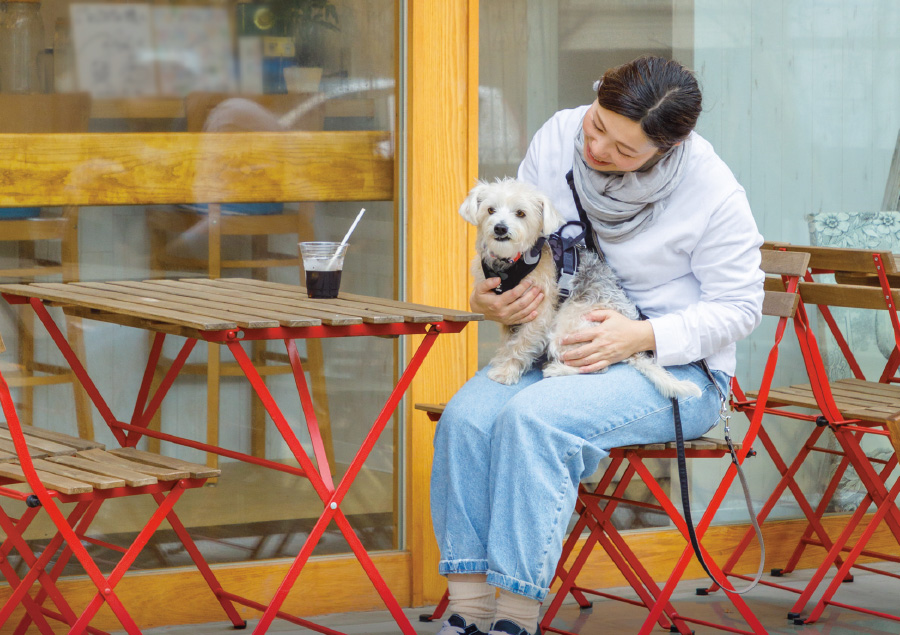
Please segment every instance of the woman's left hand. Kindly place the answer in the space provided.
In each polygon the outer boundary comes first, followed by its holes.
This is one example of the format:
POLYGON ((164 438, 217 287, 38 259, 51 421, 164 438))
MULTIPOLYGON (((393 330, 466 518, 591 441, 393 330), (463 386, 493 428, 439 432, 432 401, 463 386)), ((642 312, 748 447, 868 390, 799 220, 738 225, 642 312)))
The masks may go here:
POLYGON ((567 365, 579 368, 581 373, 593 373, 625 359, 640 351, 655 350, 655 339, 650 321, 632 320, 613 310, 597 309, 586 314, 585 318, 596 323, 596 325, 562 338, 560 342, 563 346, 568 345, 575 345, 563 354, 561 360, 567 365))

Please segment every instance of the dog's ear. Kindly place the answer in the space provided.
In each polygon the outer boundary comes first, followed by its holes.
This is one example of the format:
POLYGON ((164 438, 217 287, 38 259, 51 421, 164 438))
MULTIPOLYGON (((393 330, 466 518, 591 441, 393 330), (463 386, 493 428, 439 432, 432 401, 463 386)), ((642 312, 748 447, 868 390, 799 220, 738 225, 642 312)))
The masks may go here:
POLYGON ((482 181, 478 181, 474 187, 472 188, 459 209, 459 213, 463 219, 473 225, 478 225, 477 214, 478 208, 488 185, 482 181))
POLYGON ((549 235, 556 231, 561 226, 565 223, 565 220, 559 213, 548 197, 541 195, 542 210, 543 232, 544 235, 549 235))

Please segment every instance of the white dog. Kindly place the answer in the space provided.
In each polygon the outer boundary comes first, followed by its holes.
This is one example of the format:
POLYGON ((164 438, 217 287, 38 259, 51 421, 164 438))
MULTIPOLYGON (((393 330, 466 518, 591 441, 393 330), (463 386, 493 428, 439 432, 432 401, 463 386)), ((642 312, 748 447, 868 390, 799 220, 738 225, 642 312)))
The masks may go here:
MULTIPOLYGON (((539 306, 537 319, 518 325, 501 327, 503 342, 491 361, 488 378, 509 385, 517 383, 523 374, 546 352, 549 360, 542 371, 545 377, 579 374, 579 369, 562 363, 559 357, 571 346, 561 347, 558 341, 566 335, 596 324, 583 316, 598 308, 615 310, 632 319, 639 319, 638 310, 619 286, 611 269, 593 252, 582 250, 570 297, 560 306, 556 267, 546 238, 565 223, 546 196, 529 184, 505 177, 493 183, 478 182, 461 205, 459 212, 464 219, 477 227, 476 254, 472 264, 472 273, 478 283, 488 277, 501 277, 501 283, 496 291, 502 293, 516 286, 523 275, 544 291, 545 297, 539 306)), ((691 382, 678 380, 656 362, 649 353, 640 352, 625 360, 646 376, 665 397, 700 395, 700 389, 691 382)))

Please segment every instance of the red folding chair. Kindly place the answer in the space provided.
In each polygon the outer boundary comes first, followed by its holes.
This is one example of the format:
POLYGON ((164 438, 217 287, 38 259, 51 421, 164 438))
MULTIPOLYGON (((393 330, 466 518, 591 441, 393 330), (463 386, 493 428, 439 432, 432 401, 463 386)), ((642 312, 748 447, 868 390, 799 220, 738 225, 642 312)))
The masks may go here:
MULTIPOLYGON (((659 586, 613 524, 612 515, 619 505, 635 505, 663 512, 690 543, 689 525, 645 462, 650 459, 676 458, 675 443, 642 445, 615 449, 610 454, 611 461, 596 487, 581 486, 577 510, 580 516, 564 547, 557 573, 563 581, 545 613, 540 626, 544 632, 570 633, 551 625, 565 597, 571 592, 582 608, 589 605, 584 598, 589 595, 616 600, 643 607, 649 611, 639 633, 648 634, 656 625, 686 635, 692 633, 689 623, 698 624, 735 633, 763 633, 767 632, 736 589, 725 589, 727 596, 750 630, 685 615, 677 611, 669 600, 695 552, 691 544, 686 545, 663 586, 659 586), (593 549, 599 544, 621 573, 637 597, 629 597, 579 586, 577 579, 593 549), (657 500, 651 503, 628 498, 626 489, 636 475, 657 500), (585 529, 590 533, 566 571, 566 566, 585 529), (624 471, 615 483, 621 467, 624 471)), ((809 255, 763 252, 762 267, 767 274, 778 276, 779 290, 766 290, 763 314, 778 318, 774 340, 768 356, 760 388, 760 400, 765 401, 776 367, 780 342, 799 302, 796 291, 799 280, 806 270, 809 255)), ((696 526, 698 545, 710 574, 724 581, 724 576, 712 556, 702 547, 702 539, 738 472, 738 466, 749 456, 762 418, 762 411, 752 419, 733 455, 722 439, 703 438, 685 443, 685 456, 691 459, 733 459, 696 526)))
MULTIPOLYGON (((578 518, 564 545, 556 574, 562 583, 547 608, 541 621, 542 632, 570 633, 552 625, 565 597, 570 593, 582 609, 591 607, 588 595, 621 601, 646 608, 649 612, 639 633, 649 633, 656 625, 686 635, 692 632, 687 623, 701 624, 737 633, 767 633, 739 594, 726 590, 734 606, 752 630, 747 631, 679 614, 669 600, 689 563, 693 553, 685 520, 646 464, 647 459, 676 458, 676 443, 618 447, 610 453, 610 463, 595 486, 581 484, 576 510, 578 518), (621 503, 662 511, 676 526, 688 542, 664 586, 660 587, 611 522, 612 514, 621 503), (599 543, 637 596, 628 597, 580 586, 577 580, 591 553, 599 543), (655 504, 626 498, 626 489, 636 475, 657 499, 655 504), (585 531, 589 532, 567 571, 566 564, 575 553, 585 531)), ((763 270, 780 277, 781 290, 767 290, 763 312, 778 319, 775 340, 769 355, 761 389, 762 400, 771 383, 778 355, 778 346, 800 300, 796 292, 799 279, 807 270, 808 254, 763 253, 763 270)), ((720 439, 705 437, 685 442, 685 456, 692 459, 732 457, 727 443, 720 439)), ((696 528, 696 534, 701 540, 738 471, 732 462, 696 528)), ((749 454, 762 416, 762 411, 753 419, 740 444, 735 445, 735 460, 741 464, 749 454)), ((439 618, 447 607, 446 593, 433 613, 420 616, 422 622, 439 618)), ((441 405, 419 404, 415 407, 427 412, 432 420, 436 420, 442 411, 441 405)), ((704 561, 718 579, 724 580, 724 576, 708 552, 703 548, 704 561)))
MULTIPOLYGON (((900 579, 898 575, 857 563, 860 555, 891 562, 900 562, 898 557, 864 548, 882 521, 900 543, 900 515, 895 504, 898 486, 887 489, 886 481, 897 464, 897 417, 900 413, 900 386, 893 385, 900 358, 900 322, 896 309, 900 294, 892 290, 900 276, 890 252, 799 246, 772 243, 765 248, 810 254, 810 269, 799 286, 801 304, 793 320, 810 384, 772 389, 763 408, 757 400, 735 392, 735 408, 755 417, 758 411, 816 424, 789 465, 782 457, 763 425, 759 437, 782 477, 756 518, 762 524, 787 489, 791 492, 809 522, 786 565, 771 571, 778 578, 793 571, 808 546, 822 547, 825 552, 810 581, 801 590, 766 580, 761 583, 799 595, 787 616, 799 624, 815 622, 828 604, 900 621, 896 616, 832 600, 842 582, 852 581, 851 567, 900 579), (877 382, 867 381, 836 321, 830 307, 886 310, 890 318, 896 345, 877 382), (853 467, 868 492, 837 537, 830 536, 821 521, 848 467, 853 467), (841 457, 817 507, 813 508, 795 478, 802 464, 815 453, 827 453, 841 457), (831 381, 827 376, 824 362, 805 308, 815 304, 853 374, 853 378, 831 381), (887 460, 867 456, 860 443, 866 435, 890 436, 896 452, 887 460), (806 619, 801 614, 832 566, 838 570, 806 619), (854 532, 864 520, 871 502, 878 506, 854 546, 847 545, 854 532), (839 449, 825 447, 819 442, 826 432, 834 437, 839 449), (835 283, 816 281, 814 275, 834 274, 835 283), (804 412, 792 411, 789 407, 800 407, 804 412)), ((752 537, 746 534, 724 568, 727 575, 735 575, 733 568, 743 554, 752 537)))
MULTIPOLYGON (((47 618, 68 624, 70 633, 103 633, 89 624, 103 604, 107 604, 128 633, 141 633, 114 589, 164 519, 169 521, 213 590, 220 588, 208 566, 174 513, 173 506, 186 490, 201 487, 207 479, 220 474, 217 469, 129 448, 105 451, 101 444, 50 431, 33 428, 23 431, 5 378, 0 373, 0 402, 6 421, 0 436, 12 442, 16 453, 0 452, 0 496, 24 503, 22 515, 15 519, 0 507, 0 528, 5 536, 0 548, 0 572, 13 590, 0 610, 0 626, 6 623, 20 605, 26 611, 14 632, 23 634, 32 623, 44 635, 55 633, 47 618), (89 537, 86 533, 102 504, 107 500, 141 494, 152 496, 158 506, 130 546, 126 549, 89 537), (96 596, 78 613, 67 601, 57 585, 58 577, 74 555, 97 590, 96 596), (42 509, 47 513, 57 532, 38 556, 23 535, 42 509), (120 551, 123 555, 110 573, 103 573, 88 552, 85 543, 120 551), (22 578, 9 562, 16 551, 28 570, 22 578), (59 505, 74 502, 74 507, 66 516, 59 505), (28 484, 26 490, 9 487, 13 483, 28 484)), ((246 625, 229 600, 216 596, 233 626, 241 628, 246 625)))

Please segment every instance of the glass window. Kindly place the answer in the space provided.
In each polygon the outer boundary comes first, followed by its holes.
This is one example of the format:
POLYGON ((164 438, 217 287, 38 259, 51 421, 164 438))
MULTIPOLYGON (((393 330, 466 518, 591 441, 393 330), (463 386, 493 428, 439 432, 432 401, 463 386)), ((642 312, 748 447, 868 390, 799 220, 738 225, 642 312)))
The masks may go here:
MULTIPOLYGON (((304 171, 306 156, 292 157, 292 171, 259 181, 259 190, 245 187, 238 198, 212 203, 187 187, 161 205, 146 193, 140 203, 51 207, 0 200, 0 234, 6 220, 27 220, 35 226, 52 218, 64 220, 58 235, 34 240, 0 241, 3 281, 97 281, 195 277, 241 277, 295 285, 302 282, 298 240, 340 241, 363 206, 367 212, 355 232, 344 264, 341 291, 396 299, 399 273, 393 160, 397 58, 395 44, 398 4, 392 0, 284 0, 185 4, 93 3, 45 0, 37 6, 44 37, 33 60, 40 80, 35 91, 13 91, 11 80, 0 88, 0 132, 96 132, 111 140, 121 133, 147 133, 147 149, 175 146, 202 153, 200 135, 148 133, 235 133, 220 143, 237 151, 199 165, 186 153, 185 164, 213 176, 224 170, 259 171, 258 165, 240 163, 242 148, 272 147, 272 132, 295 136, 302 147, 331 154, 327 170, 348 172, 345 182, 313 201, 278 194, 299 189, 278 179, 309 179, 313 190, 316 165, 304 171), (357 181, 341 162, 345 155, 367 159, 377 165, 365 183, 375 200, 360 200, 357 181), (338 133, 356 132, 354 144, 333 144, 338 133)), ((322 506, 307 480, 220 457, 221 476, 201 492, 189 490, 176 508, 210 563, 296 556, 322 506)), ((296 466, 296 461, 224 346, 198 344, 166 398, 154 428, 200 441, 217 434, 223 447, 296 466), (209 373, 210 354, 221 358, 220 373, 209 373)), ((393 387, 399 360, 397 339, 365 337, 297 342, 337 482, 360 446, 393 387)), ((69 315, 54 307, 53 316, 81 344, 87 368, 118 419, 130 419, 151 342, 148 332, 69 315)), ((342 507, 368 551, 400 549, 397 421, 385 430, 342 507)), ((25 422, 72 434, 80 430, 113 448, 118 445, 95 408, 78 409, 71 382, 37 381, 13 391, 25 422)), ((45 378, 64 363, 40 323, 35 326, 22 308, 3 305, 0 328, 10 349, 5 359, 19 359, 28 373, 45 378)), ((245 346, 310 456, 309 436, 282 341, 245 346)), ((155 506, 150 497, 132 497, 105 503, 91 530, 110 542, 128 544, 155 506)), ((136 568, 180 567, 188 557, 173 533, 161 529, 137 561, 136 568)), ((203 464, 205 453, 144 439, 140 446, 203 464)), ((314 555, 350 552, 340 532, 332 525, 314 555)), ((163 350, 163 368, 172 361, 184 340, 170 335, 163 350)), ((49 526, 34 528, 34 540, 49 540, 49 526)), ((12 63, 4 57, 10 47, 0 45, 0 66, 12 63)), ((163 180, 146 187, 177 187, 163 180)), ((16 2, 2 3, 5 17, 16 2)))
MULTIPOLYGON (((897 214, 897 195, 888 196, 889 171, 898 143, 900 114, 894 106, 900 91, 898 41, 895 32, 900 6, 890 0, 862 3, 837 0, 781 0, 751 3, 592 0, 481 0, 479 174, 484 178, 515 174, 532 134, 557 110, 589 103, 593 98, 592 84, 606 69, 646 53, 678 59, 698 74, 705 104, 696 131, 710 141, 747 191, 760 231, 767 238, 797 243, 898 249, 897 214)), ((773 333, 766 323, 738 347, 739 380, 750 387, 758 383, 773 333)), ((868 375, 878 376, 894 343, 883 337, 880 345, 870 337, 875 324, 853 322, 868 375)), ((801 485, 815 506, 836 464, 834 458, 824 454, 807 461, 800 475, 801 485)), ((763 451, 745 466, 758 503, 766 499, 777 481, 777 472, 763 451)), ((701 510, 712 493, 703 483, 716 483, 723 470, 706 461, 695 465, 691 480, 694 504, 701 510)), ((781 348, 779 383, 806 382, 797 347, 790 342, 781 348)), ((862 496, 854 476, 847 476, 833 499, 832 511, 853 509, 862 496)), ((778 446, 798 445, 807 434, 796 421, 772 426, 778 446)), ((483 366, 491 358, 500 334, 495 324, 480 326, 479 359, 483 366)), ((716 522, 745 522, 748 515, 741 496, 733 496, 723 505, 716 522)), ((615 518, 624 529, 657 525, 650 511, 615 518)), ((802 512, 788 495, 772 514, 778 517, 798 517, 802 512)), ((733 423, 743 425, 742 414, 733 423)), ((670 467, 660 464, 661 475, 670 467)))

